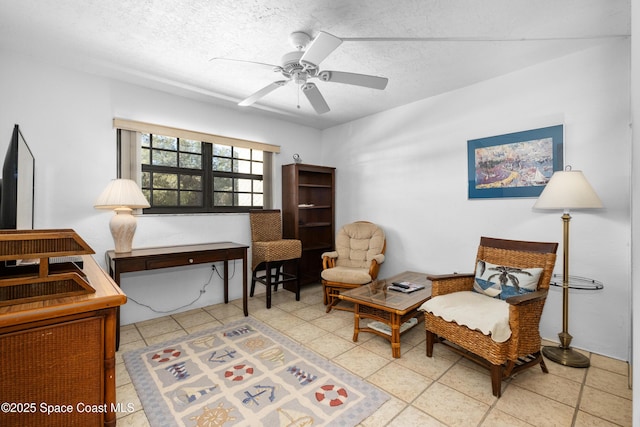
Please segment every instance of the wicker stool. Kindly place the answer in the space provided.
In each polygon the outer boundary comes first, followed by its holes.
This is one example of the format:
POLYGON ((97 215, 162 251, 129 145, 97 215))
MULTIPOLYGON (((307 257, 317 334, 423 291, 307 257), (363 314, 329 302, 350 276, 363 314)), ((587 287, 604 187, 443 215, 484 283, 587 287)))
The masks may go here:
POLYGON ((266 287, 266 307, 271 308, 271 285, 276 292, 278 285, 288 282, 295 282, 296 301, 300 301, 299 268, 299 260, 302 254, 302 244, 300 240, 290 239, 282 239, 282 226, 280 210, 250 210, 250 219, 252 242, 252 276, 250 294, 253 298, 256 282, 263 283, 266 287), (288 261, 295 262, 295 274, 285 272, 283 264, 288 261), (259 275, 258 271, 265 271, 264 275, 259 275))

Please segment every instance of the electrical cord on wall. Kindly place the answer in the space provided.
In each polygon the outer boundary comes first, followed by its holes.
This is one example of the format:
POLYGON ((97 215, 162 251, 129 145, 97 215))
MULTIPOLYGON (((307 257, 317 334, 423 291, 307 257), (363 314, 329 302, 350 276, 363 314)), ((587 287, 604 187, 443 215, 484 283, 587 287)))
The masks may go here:
MULTIPOLYGON (((162 310, 156 309, 149 305, 140 302, 129 296, 126 298, 131 301, 140 306, 147 308, 155 313, 161 314, 165 314, 175 312, 181 310, 190 306, 196 303, 202 296, 206 292, 206 288, 210 285, 214 273, 223 280, 225 279, 220 275, 218 270, 215 265, 212 265, 212 271, 210 276, 208 280, 202 287, 199 292, 199 295, 192 301, 186 304, 176 308, 168 310, 162 310)), ((236 269, 235 259, 233 265, 233 271, 229 279, 234 278, 236 269)))

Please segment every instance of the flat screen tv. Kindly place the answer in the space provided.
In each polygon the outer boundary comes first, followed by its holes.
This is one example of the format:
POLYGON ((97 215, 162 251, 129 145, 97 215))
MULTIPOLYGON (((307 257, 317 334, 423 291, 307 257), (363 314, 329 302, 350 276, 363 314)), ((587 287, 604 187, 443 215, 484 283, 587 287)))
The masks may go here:
POLYGON ((16 123, 4 160, 0 196, 0 229, 33 229, 34 223, 34 183, 35 159, 24 138, 16 123))

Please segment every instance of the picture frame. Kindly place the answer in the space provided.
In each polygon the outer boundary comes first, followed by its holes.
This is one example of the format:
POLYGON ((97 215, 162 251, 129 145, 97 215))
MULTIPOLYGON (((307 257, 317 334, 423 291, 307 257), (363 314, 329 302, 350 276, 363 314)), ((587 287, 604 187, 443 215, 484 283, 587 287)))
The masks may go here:
POLYGON ((547 127, 472 140, 468 140, 468 199, 505 198, 531 198, 539 196, 554 172, 563 170, 563 124, 547 127))

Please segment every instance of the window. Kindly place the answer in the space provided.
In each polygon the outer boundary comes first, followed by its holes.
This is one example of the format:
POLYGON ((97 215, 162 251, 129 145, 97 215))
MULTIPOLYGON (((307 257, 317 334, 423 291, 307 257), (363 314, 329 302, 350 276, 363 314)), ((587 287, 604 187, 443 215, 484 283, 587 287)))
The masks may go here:
MULTIPOLYGON (((271 208, 271 155, 277 146, 180 130, 141 123, 124 121, 124 125, 134 123, 136 129, 142 128, 147 131, 129 131, 126 126, 118 126, 119 168, 120 176, 138 181, 151 206, 143 212, 163 214, 230 212, 247 212, 251 209, 271 208)), ((115 118, 114 125, 122 125, 123 121, 115 118)))
POLYGON ((154 134, 141 133, 141 160, 142 172, 141 187, 151 206, 144 212, 155 213, 204 212, 236 212, 263 207, 263 151, 254 149, 234 147, 154 134))

